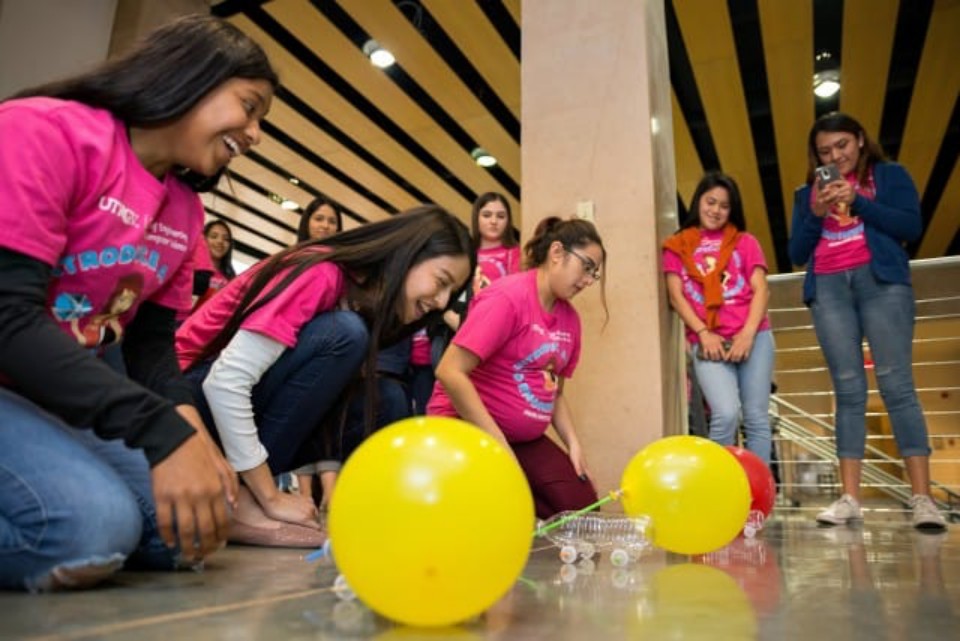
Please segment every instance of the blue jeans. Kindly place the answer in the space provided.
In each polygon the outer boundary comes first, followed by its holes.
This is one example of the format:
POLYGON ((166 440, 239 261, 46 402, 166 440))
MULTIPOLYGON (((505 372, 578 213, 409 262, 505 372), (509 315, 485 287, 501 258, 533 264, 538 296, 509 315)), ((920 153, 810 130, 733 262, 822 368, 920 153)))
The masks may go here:
POLYGON ((774 359, 774 342, 770 330, 757 332, 748 358, 741 363, 701 360, 696 356, 700 346, 695 346, 694 368, 703 395, 711 409, 709 432, 710 439, 722 445, 732 445, 736 442, 737 429, 742 415, 747 448, 769 465, 771 446, 771 429, 769 421, 769 401, 774 359))
MULTIPOLYGON (((336 310, 317 316, 301 329, 295 346, 284 351, 280 358, 270 367, 253 389, 252 398, 259 439, 267 451, 269 468, 274 475, 293 470, 304 464, 328 458, 331 453, 320 428, 325 416, 334 408, 348 384, 355 378, 366 356, 369 334, 364 321, 354 312, 336 310)), ((186 375, 194 383, 198 409, 211 434, 217 437, 215 425, 201 387, 213 362, 198 365, 186 375)))
MULTIPOLYGON (((374 423, 374 431, 400 420, 408 418, 412 415, 410 402, 405 385, 396 377, 381 374, 377 376, 378 401, 374 423)), ((345 462, 353 452, 369 435, 366 429, 365 414, 365 404, 366 394, 361 392, 355 395, 349 404, 342 436, 339 445, 339 458, 345 462)))
POLYGON ((125 563, 144 569, 175 569, 179 551, 168 548, 159 537, 149 467, 142 451, 129 448, 120 440, 104 441, 91 431, 74 428, 12 391, 0 387, 0 588, 42 590, 50 587, 53 569, 97 566, 116 569, 125 563))
POLYGON ((839 273, 816 276, 816 298, 810 305, 817 337, 824 353, 833 383, 836 400, 836 438, 838 458, 860 459, 864 456, 866 432, 865 416, 868 391, 862 344, 864 336, 870 345, 878 386, 889 416, 901 457, 928 456, 930 452, 924 416, 917 397, 912 372, 912 348, 915 314, 913 291, 909 285, 880 283, 875 279, 869 265, 839 273))
POLYGON ((430 365, 415 365, 411 367, 410 386, 414 412, 418 415, 426 415, 426 406, 433 392, 435 381, 435 377, 434 368, 430 365))

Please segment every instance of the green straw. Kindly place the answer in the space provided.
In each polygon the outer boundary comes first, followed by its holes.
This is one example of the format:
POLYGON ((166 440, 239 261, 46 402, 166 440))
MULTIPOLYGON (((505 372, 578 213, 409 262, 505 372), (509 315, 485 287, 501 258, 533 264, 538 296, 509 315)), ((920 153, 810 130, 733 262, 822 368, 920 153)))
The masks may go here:
POLYGON ((608 495, 594 503, 586 507, 576 511, 549 525, 541 527, 535 530, 533 534, 534 537, 540 536, 575 519, 584 514, 612 501, 617 500, 622 496, 624 490, 620 489, 611 491, 608 495))

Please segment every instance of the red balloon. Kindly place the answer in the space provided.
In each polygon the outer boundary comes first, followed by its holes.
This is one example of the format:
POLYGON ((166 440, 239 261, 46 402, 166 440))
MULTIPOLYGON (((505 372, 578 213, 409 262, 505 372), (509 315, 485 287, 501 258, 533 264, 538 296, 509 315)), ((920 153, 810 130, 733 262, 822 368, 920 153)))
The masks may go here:
POLYGON ((726 447, 740 463, 747 475, 751 491, 752 502, 749 510, 760 510, 766 519, 772 511, 776 497, 776 485, 770 468, 762 459, 755 454, 745 449, 732 445, 726 447))

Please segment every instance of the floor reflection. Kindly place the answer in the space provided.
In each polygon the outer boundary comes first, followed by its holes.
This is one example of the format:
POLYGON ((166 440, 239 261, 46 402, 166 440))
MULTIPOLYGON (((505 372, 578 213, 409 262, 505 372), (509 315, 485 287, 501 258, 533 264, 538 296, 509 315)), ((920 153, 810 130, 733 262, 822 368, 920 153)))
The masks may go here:
POLYGON ((360 601, 340 598, 332 589, 338 571, 331 565, 306 563, 300 552, 230 547, 200 574, 120 574, 111 586, 81 594, 40 596, 0 593, 0 638, 66 639, 70 638, 161 639, 228 638, 232 640, 273 638, 300 639, 457 640, 503 639, 600 641, 610 639, 937 639, 958 638, 960 605, 960 545, 955 527, 943 534, 922 534, 899 522, 870 523, 860 528, 821 529, 807 521, 773 518, 756 538, 739 538, 723 549, 690 558, 653 550, 619 568, 604 554, 572 564, 561 563, 556 546, 539 540, 521 577, 507 594, 481 616, 449 629, 421 630, 398 626, 370 611, 360 601))

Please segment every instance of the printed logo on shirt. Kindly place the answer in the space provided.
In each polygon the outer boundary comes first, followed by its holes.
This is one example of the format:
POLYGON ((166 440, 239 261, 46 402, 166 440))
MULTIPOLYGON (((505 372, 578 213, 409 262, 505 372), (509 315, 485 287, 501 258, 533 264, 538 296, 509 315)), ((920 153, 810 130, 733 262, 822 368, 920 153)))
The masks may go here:
POLYGON ((549 420, 553 413, 558 378, 556 373, 569 359, 569 354, 564 344, 569 341, 569 332, 548 332, 537 323, 531 327, 538 333, 546 335, 549 339, 512 366, 514 372, 513 377, 518 393, 528 406, 524 414, 538 420, 549 420), (550 398, 546 400, 539 398, 528 380, 528 376, 536 376, 540 378, 537 387, 549 393, 550 398), (565 342, 561 335, 567 338, 565 342))
POLYGON ((140 228, 140 216, 132 209, 113 196, 102 196, 99 201, 98 206, 102 210, 112 214, 125 224, 132 227, 140 228))
MULTIPOLYGON (((733 250, 728 267, 721 276, 721 283, 725 302, 736 297, 741 294, 748 284, 743 274, 743 259, 738 250, 733 250)), ((701 259, 698 255, 702 253, 699 247, 695 254, 695 261, 700 272, 703 277, 713 272, 716 268, 716 253, 719 249, 719 241, 717 241, 714 253, 707 255, 701 259)), ((704 293, 699 288, 695 287, 695 282, 684 273, 684 291, 690 299, 701 305, 705 303, 704 293)), ((705 244, 700 247, 710 248, 710 244, 705 244)))
POLYGON ((98 314, 91 314, 92 306, 87 296, 82 294, 60 293, 54 300, 51 311, 54 317, 61 322, 69 323, 70 332, 82 346, 90 348, 118 342, 123 334, 123 328, 119 320, 122 315, 132 309, 143 290, 144 278, 140 273, 131 273, 119 279, 106 303, 98 314))
POLYGON ((839 246, 862 238, 864 233, 864 223, 857 217, 846 216, 846 220, 836 219, 836 228, 831 224, 829 229, 826 222, 822 229, 821 235, 831 247, 839 246))
POLYGON ((163 283, 168 271, 168 265, 159 265, 160 253, 144 245, 125 244, 118 246, 109 246, 99 250, 87 250, 63 256, 54 270, 53 277, 59 277, 65 275, 75 275, 102 268, 108 268, 136 263, 144 266, 155 272, 159 282, 163 283))
MULTIPOLYGON (((169 265, 160 264, 161 252, 146 244, 123 244, 106 246, 99 250, 86 250, 63 256, 54 270, 54 277, 84 273, 97 269, 128 265, 134 263, 145 266, 155 273, 159 283, 163 283, 169 271, 169 265)), ((188 248, 188 238, 187 233, 159 222, 153 222, 144 238, 150 244, 164 246, 178 252, 185 253, 188 248)))

